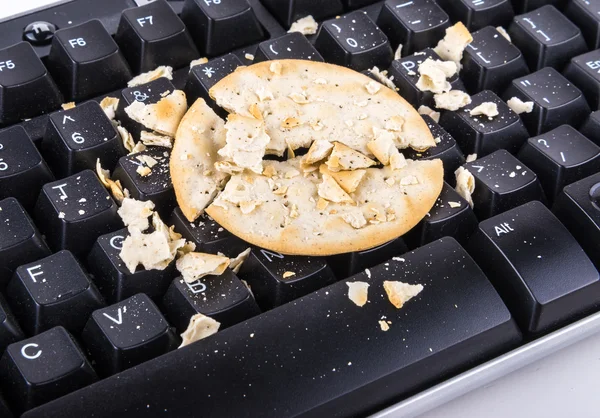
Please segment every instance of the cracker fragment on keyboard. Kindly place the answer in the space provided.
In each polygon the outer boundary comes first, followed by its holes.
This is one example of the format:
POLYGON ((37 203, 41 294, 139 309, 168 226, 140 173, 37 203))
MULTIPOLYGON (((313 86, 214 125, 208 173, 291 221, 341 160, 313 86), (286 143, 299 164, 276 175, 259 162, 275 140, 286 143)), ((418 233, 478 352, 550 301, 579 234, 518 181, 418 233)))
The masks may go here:
POLYGON ((204 277, 210 275, 222 275, 226 268, 230 265, 231 261, 228 257, 224 256, 205 253, 191 252, 184 255, 176 261, 177 270, 181 273, 183 278, 187 283, 191 283, 204 277))
POLYGON ((182 340, 183 340, 179 348, 181 348, 195 342, 214 334, 217 333, 220 327, 220 323, 212 318, 211 318, 200 313, 197 313, 190 318, 190 322, 187 329, 181 334, 182 340))
POLYGON ((128 88, 134 87, 151 82, 161 77, 164 77, 170 80, 174 79, 173 78, 173 68, 169 66, 160 66, 155 69, 151 71, 138 75, 128 82, 128 88))
POLYGON ((386 293, 389 301, 398 309, 402 308, 404 304, 417 295, 423 290, 423 286, 419 284, 415 285, 410 284, 399 281, 384 281, 383 286, 386 293))
POLYGON ((312 15, 308 15, 293 22, 288 31, 288 33, 297 32, 301 33, 304 35, 312 35, 317 33, 318 28, 318 24, 315 20, 312 15))
POLYGON ((367 303, 368 299, 368 293, 369 283, 364 282, 360 281, 355 281, 353 282, 346 282, 348 289, 348 298, 355 304, 360 307, 363 307, 367 303))

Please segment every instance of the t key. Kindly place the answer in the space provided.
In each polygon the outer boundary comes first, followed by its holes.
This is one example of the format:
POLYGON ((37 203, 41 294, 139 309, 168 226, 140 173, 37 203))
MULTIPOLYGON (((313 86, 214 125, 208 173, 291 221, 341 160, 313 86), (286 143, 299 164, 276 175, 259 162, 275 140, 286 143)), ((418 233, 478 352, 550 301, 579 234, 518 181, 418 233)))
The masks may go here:
POLYGON ((525 102, 531 101, 535 104, 532 113, 521 113, 521 117, 530 134, 535 136, 564 124, 568 124, 577 127, 583 122, 590 113, 590 109, 581 91, 572 84, 553 68, 545 68, 527 76, 515 79, 504 94, 503 99, 508 100, 513 97, 517 97, 525 102))
POLYGON ((173 280, 162 302, 163 309, 169 320, 176 328, 180 334, 188 327, 190 319, 194 314, 201 313, 212 318, 221 323, 221 329, 234 325, 260 313, 258 306, 252 294, 246 285, 240 281, 234 273, 228 269, 220 276, 209 276, 191 283, 186 283, 181 277, 173 280))
POLYGON ((551 212, 541 202, 531 202, 479 223, 478 230, 469 243, 468 250, 490 279, 515 317, 522 330, 533 335, 552 330, 582 317, 591 312, 600 302, 600 278, 599 273, 573 237, 551 212))
POLYGON ((57 87, 44 66, 29 43, 23 42, 0 50, 0 126, 18 122, 23 119, 32 118, 41 114, 54 110, 59 107, 63 100, 57 87))
POLYGON ((10 345, 4 353, 0 362, 0 380, 3 392, 9 396, 19 413, 52 400, 97 381, 97 376, 80 348, 71 335, 62 327, 58 326, 31 338, 10 345))
POLYGON ((186 0, 182 8, 181 18, 188 28, 202 55, 214 56, 223 54, 237 48, 262 40, 264 36, 264 32, 251 7, 246 0, 229 0, 225 1, 205 0, 186 0))
POLYGON ((358 71, 366 70, 375 66, 382 68, 387 68, 394 57, 390 43, 385 35, 366 14, 357 11, 345 15, 338 19, 329 20, 323 23, 317 37, 315 45, 327 62, 346 66, 358 71))
POLYGON ((0 199, 12 196, 18 199, 25 208, 32 209, 42 186, 46 183, 54 180, 54 177, 27 133, 20 125, 0 131, 0 199))
POLYGON ((319 21, 329 17, 341 14, 343 11, 343 6, 341 0, 330 0, 326 1, 318 0, 263 0, 261 1, 268 9, 286 29, 290 27, 293 22, 308 15, 312 15, 314 19, 319 21))
POLYGON ((122 223, 117 213, 117 205, 92 171, 87 170, 58 181, 46 184, 42 189, 35 208, 35 218, 51 247, 56 250, 67 249, 78 255, 86 254, 95 242, 98 236, 123 227, 122 223))
POLYGON ((48 257, 22 266, 17 269, 7 287, 6 294, 16 316, 26 332, 30 334, 37 334, 58 325, 63 325, 69 331, 77 334, 82 331, 89 315, 95 310, 105 305, 100 294, 79 263, 69 251, 61 251, 48 257))
POLYGON ((138 268, 135 273, 131 273, 119 255, 125 238, 129 235, 127 229, 120 230, 100 236, 92 248, 87 258, 87 264, 96 284, 108 303, 115 303, 139 293, 144 293, 156 300, 162 298, 172 280, 176 276, 175 261, 163 270, 146 270, 138 268))
POLYGON ((132 75, 126 63, 115 42, 99 20, 92 20, 85 23, 56 31, 53 39, 52 46, 48 59, 48 65, 67 100, 79 101, 99 95, 116 89, 125 85, 132 75))
POLYGON ((123 12, 117 33, 115 38, 121 49, 128 60, 133 72, 138 73, 149 71, 161 65, 166 65, 176 68, 184 67, 192 60, 198 57, 198 52, 185 26, 169 4, 165 0, 160 0, 138 7, 128 9, 123 12))
POLYGON ((583 35, 587 42, 589 48, 591 51, 600 47, 600 3, 596 1, 582 0, 572 0, 567 3, 564 11, 565 15, 582 30, 583 35))
POLYGON ((565 77, 571 81, 583 92, 591 108, 595 110, 600 109, 600 50, 595 50, 571 59, 564 72, 565 77))
POLYGON ((256 54, 254 62, 258 62, 267 60, 284 59, 299 59, 323 62, 323 58, 303 34, 297 32, 293 32, 282 36, 278 38, 270 39, 259 44, 256 54))
POLYGON ((587 46, 579 28, 570 21, 553 6, 547 5, 531 12, 515 17, 508 30, 514 44, 522 51, 531 70, 535 71, 548 66, 561 70, 571 57, 587 51, 587 46))
POLYGON ((0 201, 0 289, 4 289, 15 269, 19 266, 28 262, 50 255, 51 253, 40 233, 28 215, 15 198, 7 198, 0 201))
POLYGON ((543 191, 535 173, 505 150, 499 150, 487 156, 464 165, 475 177, 475 190, 473 194, 474 210, 479 219, 485 219, 530 201, 535 200, 545 201, 543 191))
POLYGON ((564 186, 600 171, 600 147, 589 140, 569 125, 563 125, 540 136, 530 138, 518 154, 519 159, 536 172, 548 198, 551 202, 562 190, 564 186))
POLYGON ((399 44, 403 45, 402 51, 404 55, 409 55, 417 51, 436 46, 438 41, 444 37, 446 28, 450 27, 450 20, 447 14, 438 5, 434 0, 388 0, 384 3, 376 23, 387 36, 394 47, 399 44))
POLYGON ((119 158, 127 153, 120 135, 96 101, 89 101, 71 109, 54 113, 50 115, 42 146, 43 151, 54 172, 58 177, 64 177, 86 169, 94 169, 98 158, 102 161, 102 165, 110 171, 114 168, 119 158))
POLYGON ((462 21, 469 30, 477 30, 489 25, 494 26, 504 26, 511 22, 514 15, 513 8, 509 0, 439 0, 440 5, 446 9, 453 21, 462 21))
POLYGON ((149 297, 144 294, 138 294, 116 304, 93 312, 82 334, 87 351, 97 365, 99 373, 105 376, 113 374, 161 355, 177 347, 178 340, 173 331, 159 310, 149 297))
POLYGON ((526 75, 529 71, 522 53, 493 27, 485 27, 472 34, 473 40, 465 49, 463 61, 462 78, 469 92, 473 94, 482 90, 491 90, 498 94, 502 93, 513 79, 526 75))

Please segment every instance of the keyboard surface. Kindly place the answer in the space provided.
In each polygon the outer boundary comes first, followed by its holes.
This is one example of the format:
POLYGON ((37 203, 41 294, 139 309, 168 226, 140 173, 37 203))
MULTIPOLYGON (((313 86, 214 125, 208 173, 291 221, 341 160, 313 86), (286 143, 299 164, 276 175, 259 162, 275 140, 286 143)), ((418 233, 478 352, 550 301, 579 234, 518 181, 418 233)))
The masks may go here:
POLYGON ((320 0, 72 0, 0 22, 0 417, 231 416, 365 416, 418 396, 511 355, 517 355, 593 317, 600 308, 600 54, 600 3, 595 1, 515 0, 320 0), (417 89, 417 67, 428 57, 438 57, 432 49, 457 20, 466 24, 475 39, 465 50, 460 73, 448 80, 454 90, 467 91, 473 101, 465 110, 490 101, 498 105, 499 116, 492 120, 460 110, 442 110, 439 118, 422 116, 439 143, 424 153, 402 150, 407 158, 442 159, 445 185, 431 212, 406 235, 370 250, 327 257, 290 256, 249 245, 205 215, 190 224, 177 205, 169 172, 170 149, 155 145, 132 155, 124 146, 119 130, 98 104, 107 96, 120 99, 115 118, 137 139, 145 128, 126 114, 125 107, 134 102, 154 103, 176 89, 185 91, 189 105, 201 97, 221 116, 227 116, 209 97, 209 88, 240 66, 273 59, 290 58, 336 63, 374 77, 372 67, 386 71, 397 92, 416 108, 436 105, 432 94, 417 89), (162 270, 129 270, 119 256, 127 232, 117 212, 119 205, 96 174, 97 158, 135 199, 153 202, 162 219, 201 251, 234 257, 249 246, 252 251, 240 270, 185 283, 172 263, 162 270), (197 312, 215 319, 222 325, 216 334, 179 349, 180 335, 197 312), (424 290, 399 310, 390 305, 382 286, 386 279, 424 285, 424 290), (474 208, 456 192, 454 172, 462 166, 475 176, 474 208), (127 87, 131 77, 165 64, 174 68, 172 80, 162 77, 139 86, 127 87), (348 299, 348 282, 369 282, 369 303, 360 309, 348 299), (311 14, 319 24, 316 34, 287 33, 294 21, 311 14), (506 104, 513 96, 533 104, 532 112, 517 114, 506 104), (145 161, 154 161, 151 177, 139 175, 145 161), (207 61, 190 68, 190 61, 203 57, 207 61), (495 28, 505 27, 511 40, 495 28), (393 54, 402 45, 401 57, 393 54))

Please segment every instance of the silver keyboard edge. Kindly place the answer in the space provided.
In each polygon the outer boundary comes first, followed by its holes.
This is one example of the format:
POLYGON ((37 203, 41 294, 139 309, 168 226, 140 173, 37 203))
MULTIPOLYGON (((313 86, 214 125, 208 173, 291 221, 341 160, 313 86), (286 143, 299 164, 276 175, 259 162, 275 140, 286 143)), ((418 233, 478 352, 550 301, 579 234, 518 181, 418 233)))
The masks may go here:
POLYGON ((372 415, 371 418, 409 418, 416 417, 476 389, 492 382, 510 373, 562 349, 600 332, 600 312, 585 318, 496 358, 472 369, 372 415))

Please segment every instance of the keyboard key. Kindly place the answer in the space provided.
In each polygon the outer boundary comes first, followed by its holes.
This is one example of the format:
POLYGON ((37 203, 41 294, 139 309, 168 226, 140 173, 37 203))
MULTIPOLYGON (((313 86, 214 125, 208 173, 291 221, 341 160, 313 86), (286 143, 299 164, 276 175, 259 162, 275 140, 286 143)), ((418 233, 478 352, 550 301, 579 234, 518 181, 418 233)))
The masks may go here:
POLYGON ((570 21, 553 6, 548 5, 528 13, 515 17, 508 30, 513 42, 522 52, 531 70, 536 71, 546 67, 553 67, 561 70, 571 57, 587 52, 587 46, 579 28, 570 21))
POLYGON ((115 38, 132 69, 134 73, 142 73, 152 70, 161 65, 167 65, 176 68, 184 67, 191 61, 199 56, 195 46, 185 26, 171 7, 166 1, 160 0, 141 6, 125 10, 122 15, 118 31, 115 38))
POLYGON ((514 11, 517 13, 525 13, 539 8, 546 5, 553 5, 558 8, 561 9, 567 0, 511 0, 513 5, 514 11))
POLYGON ((144 151, 138 153, 125 156, 120 159, 113 174, 113 179, 120 180, 123 187, 129 190, 131 197, 138 200, 145 201, 150 200, 154 202, 156 210, 163 216, 168 216, 172 211, 176 204, 175 196, 171 180, 169 168, 169 149, 162 147, 149 147, 144 151), (151 173, 145 176, 140 175, 137 171, 140 166, 145 166, 140 158, 150 157, 156 161, 156 165, 151 166, 151 173))
POLYGON ((42 150, 54 173, 59 177, 65 177, 86 169, 95 169, 97 159, 100 159, 104 168, 112 170, 121 156, 126 155, 127 151, 123 145, 121 137, 98 103, 94 101, 89 101, 71 109, 54 113, 50 115, 42 146, 42 150))
POLYGON ((58 30, 53 38, 51 51, 48 60, 48 65, 53 75, 68 101, 79 101, 111 91, 123 86, 132 78, 132 74, 116 44, 99 20, 92 20, 82 24, 58 30))
POLYGON ((0 201, 0 289, 4 289, 15 269, 19 266, 28 262, 50 255, 50 251, 38 230, 29 216, 15 198, 7 198, 0 201))
POLYGON ((563 190, 556 200, 553 208, 553 212, 575 237, 595 265, 597 269, 600 269, 600 172, 567 186, 563 190))
POLYGON ((585 119, 591 111, 581 91, 577 88, 553 68, 545 68, 532 74, 513 80, 503 97, 506 101, 515 96, 525 102, 531 101, 535 104, 532 113, 521 113, 521 118, 532 136, 538 135, 553 129, 563 124, 568 124, 577 128, 585 119))
POLYGON ((600 47, 600 5, 597 1, 581 0, 572 0, 567 2, 564 12, 567 17, 580 28, 587 43, 590 50, 596 49, 600 47))
POLYGON ((326 1, 318 0, 262 0, 261 3, 265 5, 270 12, 274 15, 284 28, 288 29, 293 22, 308 15, 312 15, 315 20, 320 21, 326 18, 341 14, 343 11, 343 6, 341 0, 330 0, 326 1))
POLYGON ((474 94, 482 90, 491 90, 498 94, 503 92, 513 79, 527 75, 529 71, 524 58, 519 50, 493 27, 485 27, 472 34, 474 40, 465 49, 463 61, 462 78, 469 92, 474 94))
POLYGON ((0 94, 2 98, 0 102, 0 125, 5 125, 21 121, 22 119, 31 118, 58 108, 63 101, 62 97, 57 87, 33 49, 29 43, 23 42, 0 50, 0 94))
POLYGON ((79 263, 70 251, 61 251, 48 257, 22 266, 17 269, 7 287, 6 294, 15 314, 23 328, 29 335, 34 335, 56 326, 61 325, 71 332, 77 334, 81 332, 90 314, 104 305, 104 300, 79 263))
POLYGON ((547 197, 552 201, 562 191, 563 187, 600 171, 600 147, 589 140, 569 125, 563 125, 540 136, 534 137, 529 139, 518 154, 518 158, 529 167, 538 175, 547 197))
POLYGON ((349 67, 358 71, 369 69, 375 66, 382 68, 387 68, 394 57, 390 43, 385 35, 366 14, 357 11, 345 15, 337 19, 325 21, 322 25, 316 39, 315 46, 327 62, 349 67))
POLYGON ((0 395, 0 416, 7 418, 13 418, 14 416, 8 406, 4 398, 0 395))
POLYGON ((142 130, 148 131, 148 128, 129 118, 124 109, 135 101, 139 101, 148 104, 158 103, 163 98, 163 94, 166 95, 172 93, 175 89, 172 83, 165 77, 161 77, 157 79, 145 84, 121 90, 120 98, 116 114, 116 119, 131 133, 134 138, 139 138, 142 130))
POLYGON ((0 362, 0 383, 5 393, 18 412, 22 412, 60 397, 97 381, 97 376, 80 348, 71 335, 63 327, 59 326, 28 339, 10 345, 4 353, 0 362))
POLYGON ((450 27, 450 20, 445 11, 441 9, 434 0, 388 0, 384 3, 376 23, 386 35, 393 46, 403 45, 402 52, 404 56, 409 55, 417 51, 436 46, 439 40, 444 37, 446 28, 450 27))
POLYGON ((261 40, 265 37, 264 32, 251 7, 246 0, 230 0, 226 1, 204 0, 186 0, 181 14, 181 18, 188 28, 202 55, 214 56, 223 54, 235 49, 261 40))
POLYGON ((551 212, 541 202, 531 202, 479 223, 479 229, 471 239, 468 248, 470 253, 486 273, 515 317, 524 333, 537 334, 549 331, 580 318, 591 312, 600 302, 600 277, 594 266, 573 237, 551 212))
POLYGON ((596 50, 573 58, 567 66, 564 72, 565 77, 575 84, 584 94, 588 103, 592 109, 600 109, 600 50, 596 50))
POLYGON ((471 96, 472 103, 464 108, 453 112, 449 111, 443 113, 440 120, 440 125, 454 137, 465 154, 476 153, 479 157, 487 155, 499 149, 505 149, 512 153, 516 153, 528 137, 528 133, 519 116, 503 101, 493 92, 487 90, 471 96), (491 119, 485 115, 471 116, 470 110, 486 102, 496 103, 499 114, 491 119))
POLYGON ((490 25, 495 27, 508 25, 514 17, 514 13, 513 8, 509 0, 488 0, 484 1, 478 0, 439 0, 440 5, 447 11, 453 21, 462 21, 469 30, 474 31, 490 25))
POLYGON ((104 376, 113 374, 142 363, 176 348, 179 342, 172 329, 156 306, 146 294, 137 294, 116 304, 95 311, 91 316, 83 332, 82 337, 87 351, 90 357, 95 363, 99 373, 104 376))
POLYGON ((32 417, 64 416, 66 410, 71 417, 83 416, 96 405, 102 405, 101 418, 116 416, 125 409, 131 413, 168 410, 172 416, 185 416, 189 411, 204 410, 216 416, 245 416, 250 411, 276 411, 273 415, 283 415, 338 416, 361 416, 394 402, 514 347, 520 340, 520 333, 507 308, 482 272, 455 240, 447 238, 405 255, 403 261, 392 260, 371 270, 370 279, 364 271, 354 279, 369 282, 369 303, 360 309, 347 298, 348 286, 344 280, 296 301, 227 329, 185 349, 177 350, 138 368, 132 369, 36 410, 32 417), (389 302, 382 288, 382 281, 391 279, 424 286, 423 291, 399 311, 389 302), (122 396, 127 387, 134 387, 142 396, 122 396), (388 332, 381 331, 379 320, 390 320, 388 332), (248 394, 261 381, 260 389, 248 394), (243 362, 243 373, 236 363, 243 362), (287 371, 295 370, 292 379, 287 371))
POLYGON ((401 255, 409 250, 402 238, 398 238, 374 248, 360 251, 342 254, 327 257, 327 262, 338 279, 344 279, 360 272, 367 268, 370 268, 383 262, 393 257, 401 255))
POLYGON ((163 309, 168 319, 176 328, 178 333, 182 333, 188 327, 190 319, 194 314, 201 313, 212 318, 221 323, 220 330, 243 321, 260 313, 258 306, 247 286, 242 283, 232 271, 228 269, 220 276, 209 276, 191 283, 186 283, 181 277, 173 280, 162 302, 163 309))
POLYGON ((596 144, 600 146, 600 111, 595 111, 590 114, 586 120, 582 125, 580 129, 581 133, 596 144))
MULTIPOLYGON (((440 59, 438 55, 431 49, 425 49, 419 53, 407 56, 399 60, 394 60, 389 68, 389 78, 393 77, 393 82, 399 90, 398 93, 406 100, 416 108, 425 105, 433 108, 434 104, 433 93, 428 91, 426 92, 421 91, 416 85, 419 78, 418 66, 428 58, 435 60, 440 59)), ((452 85, 452 90, 459 90, 466 91, 461 79, 455 74, 447 80, 452 85)))
POLYGON ((344 6, 348 9, 355 9, 373 4, 378 2, 378 0, 341 0, 344 2, 344 6))
POLYGON ((155 300, 160 300, 166 291, 171 281, 176 276, 175 261, 163 270, 145 270, 139 267, 133 275, 127 268, 119 255, 125 238, 129 235, 127 229, 120 230, 100 236, 92 248, 87 258, 87 265, 95 283, 109 304, 118 302, 139 293, 144 293, 155 300))
POLYGON ((36 204, 34 217, 51 247, 55 250, 68 249, 76 255, 83 255, 88 252, 96 240, 98 236, 124 227, 117 213, 117 205, 92 171, 86 170, 79 173, 55 182, 49 183, 44 186, 36 204))
POLYGON ((505 150, 499 150, 487 156, 464 165, 473 175, 475 179, 475 190, 473 194, 474 208, 475 213, 480 220, 485 219, 533 200, 545 201, 542 188, 535 173, 505 150))
MULTIPOLYGON (((3 352, 8 345, 21 340, 25 338, 24 334, 16 320, 6 301, 0 293, 0 351, 3 352)), ((2 412, 2 408, 0 405, 0 413, 2 412)))
POLYGON ((270 39, 259 44, 254 61, 259 62, 267 60, 284 59, 299 59, 323 62, 323 58, 302 33, 294 32, 282 36, 278 38, 270 39))
POLYGON ((42 186, 46 183, 55 180, 53 175, 25 130, 20 125, 0 131, 0 198, 15 197, 26 209, 32 209, 42 186))
POLYGON ((476 216, 467 201, 462 198, 457 192, 446 183, 444 183, 443 189, 434 206, 419 224, 412 229, 403 237, 406 243, 412 248, 420 247, 429 243, 447 236, 452 237, 458 241, 461 245, 465 245, 477 227, 478 223, 476 216))
POLYGON ((326 262, 325 257, 290 256, 252 246, 252 251, 238 273, 238 277, 245 280, 249 284, 260 307, 265 310, 278 306, 321 288, 336 281, 334 274, 326 262), (285 272, 289 274, 283 277, 285 272))

